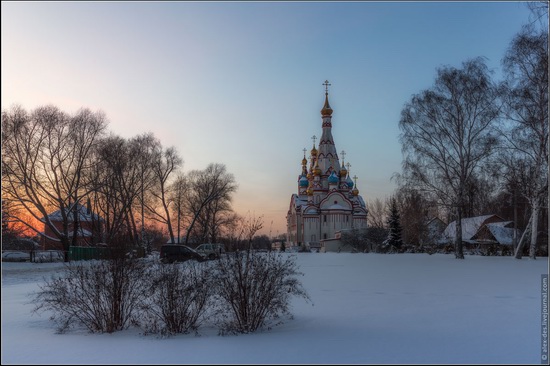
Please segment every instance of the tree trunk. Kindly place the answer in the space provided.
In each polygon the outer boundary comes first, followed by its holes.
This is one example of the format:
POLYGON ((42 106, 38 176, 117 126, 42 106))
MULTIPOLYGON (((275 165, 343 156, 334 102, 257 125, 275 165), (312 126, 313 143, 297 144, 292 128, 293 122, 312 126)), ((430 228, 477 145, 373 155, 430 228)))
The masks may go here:
MULTIPOLYGON (((458 259, 464 259, 463 249, 462 234, 462 213, 461 204, 460 202, 457 208, 457 220, 455 236, 455 258, 458 259)), ((460 196, 459 200, 462 201, 462 199, 460 196)))
POLYGON ((516 259, 520 259, 522 258, 523 246, 524 246, 529 233, 531 229, 531 224, 533 217, 533 212, 530 217, 529 221, 522 235, 517 247, 516 248, 515 257, 516 259))
POLYGON ((514 183, 513 202, 513 206, 514 224, 513 229, 514 227, 513 238, 513 247, 515 253, 518 244, 517 231, 518 227, 517 226, 518 217, 517 202, 517 187, 514 183))
POLYGON ((538 225, 540 210, 540 206, 538 198, 533 205, 532 213, 531 230, 531 240, 529 254, 530 259, 536 259, 536 250, 538 231, 538 225))

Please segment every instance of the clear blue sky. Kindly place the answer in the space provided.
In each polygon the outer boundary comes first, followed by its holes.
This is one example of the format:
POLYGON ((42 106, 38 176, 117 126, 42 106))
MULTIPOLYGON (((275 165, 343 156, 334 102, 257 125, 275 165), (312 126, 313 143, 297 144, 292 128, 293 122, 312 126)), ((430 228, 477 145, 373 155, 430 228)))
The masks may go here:
POLYGON ((151 131, 167 146, 175 146, 184 160, 184 171, 204 168, 211 162, 224 163, 237 180, 239 188, 234 200, 234 208, 242 214, 264 215, 264 234, 285 233, 285 217, 292 193, 296 193, 303 148, 311 149, 313 135, 321 136, 321 110, 324 100, 324 79, 330 80, 330 103, 333 110, 333 134, 338 152, 345 150, 352 175, 357 175, 359 192, 367 201, 391 195, 395 188, 391 175, 400 171, 402 159, 398 125, 401 109, 411 96, 432 85, 438 68, 444 65, 458 66, 467 59, 484 55, 496 79, 500 79, 500 61, 512 38, 530 18, 525 2, 47 2, 1 2, 2 46, 2 110, 18 103, 29 110, 45 104, 53 104, 70 113, 84 107, 105 112, 110 122, 108 129, 126 138, 151 131))

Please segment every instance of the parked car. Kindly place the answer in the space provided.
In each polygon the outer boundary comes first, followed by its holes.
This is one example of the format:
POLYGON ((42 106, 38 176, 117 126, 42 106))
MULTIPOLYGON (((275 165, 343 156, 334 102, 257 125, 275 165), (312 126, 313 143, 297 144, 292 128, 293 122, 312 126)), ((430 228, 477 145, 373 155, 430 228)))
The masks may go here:
POLYGON ((209 244, 202 244, 197 247, 196 250, 199 253, 204 257, 210 259, 214 259, 219 258, 221 254, 225 253, 225 248, 223 244, 213 244, 207 243, 209 244))
POLYGON ((49 250, 45 251, 39 251, 35 252, 33 261, 42 263, 47 262, 60 262, 64 261, 64 252, 59 250, 49 250))
POLYGON ((23 262, 30 261, 30 255, 29 253, 21 252, 5 252, 3 253, 2 254, 2 261, 5 262, 23 262))
POLYGON ((160 259, 163 263, 182 262, 189 260, 205 261, 205 258, 203 256, 193 249, 187 246, 178 244, 166 244, 161 246, 160 255, 160 259))

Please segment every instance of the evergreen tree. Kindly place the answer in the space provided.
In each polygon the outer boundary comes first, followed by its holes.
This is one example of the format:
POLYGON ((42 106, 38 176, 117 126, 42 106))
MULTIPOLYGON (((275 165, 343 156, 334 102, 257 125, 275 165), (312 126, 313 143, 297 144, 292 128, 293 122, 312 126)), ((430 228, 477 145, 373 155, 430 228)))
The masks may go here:
POLYGON ((390 200, 390 210, 387 222, 388 227, 389 231, 387 239, 384 242, 384 246, 391 248, 399 249, 402 245, 402 239, 401 235, 402 229, 400 221, 400 216, 398 211, 396 199, 393 196, 390 200))

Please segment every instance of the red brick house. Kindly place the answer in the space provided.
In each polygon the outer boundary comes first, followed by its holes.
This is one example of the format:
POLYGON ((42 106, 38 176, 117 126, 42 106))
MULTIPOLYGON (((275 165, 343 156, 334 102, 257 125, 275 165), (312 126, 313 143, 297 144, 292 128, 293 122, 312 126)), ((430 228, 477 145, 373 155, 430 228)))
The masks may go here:
MULTIPOLYGON (((88 208, 82 205, 78 204, 71 210, 66 208, 65 211, 69 221, 68 230, 69 240, 72 242, 73 235, 75 235, 74 230, 75 225, 74 218, 74 213, 76 210, 77 224, 77 236, 76 240, 77 246, 93 246, 101 241, 102 225, 103 219, 98 215, 94 213, 88 208)), ((46 223, 46 219, 41 219, 44 224, 44 231, 42 237, 42 246, 44 250, 63 250, 61 242, 51 229, 46 223)), ((61 210, 58 210, 48 215, 49 219, 56 228, 61 232, 63 231, 63 219, 61 210)))

